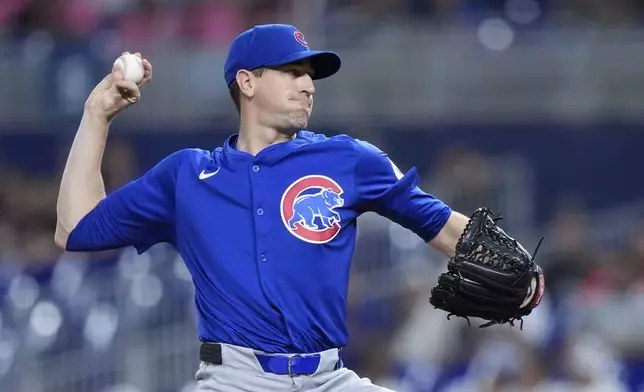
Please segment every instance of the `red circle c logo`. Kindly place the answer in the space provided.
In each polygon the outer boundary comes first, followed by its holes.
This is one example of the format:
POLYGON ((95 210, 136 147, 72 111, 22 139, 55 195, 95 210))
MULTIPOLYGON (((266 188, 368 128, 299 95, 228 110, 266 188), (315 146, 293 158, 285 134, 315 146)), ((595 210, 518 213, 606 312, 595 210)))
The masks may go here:
POLYGON ((311 175, 300 178, 291 184, 283 194, 280 206, 281 216, 286 229, 293 235, 303 241, 316 244, 323 244, 332 240, 341 230, 341 216, 335 209, 344 205, 344 200, 342 196, 343 190, 336 182, 326 176, 316 175, 311 175))
POLYGON ((302 45, 304 46, 308 46, 308 44, 303 34, 299 31, 295 31, 294 34, 295 39, 302 45))

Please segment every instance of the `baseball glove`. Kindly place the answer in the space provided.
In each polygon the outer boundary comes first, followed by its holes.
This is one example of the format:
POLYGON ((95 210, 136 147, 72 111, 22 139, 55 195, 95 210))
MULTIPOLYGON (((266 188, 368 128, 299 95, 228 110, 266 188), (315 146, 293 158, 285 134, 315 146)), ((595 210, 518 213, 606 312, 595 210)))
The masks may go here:
MULTIPOLYGON (((437 286, 432 289, 429 301, 434 307, 448 312, 448 319, 453 315, 465 318, 471 326, 469 317, 476 317, 489 321, 479 327, 483 328, 495 324, 512 324, 518 320, 523 324, 523 317, 529 315, 534 308, 539 305, 545 288, 545 281, 541 268, 534 263, 534 258, 513 238, 507 235, 496 223, 501 217, 495 217, 488 208, 479 208, 472 215, 456 246, 455 256, 448 261, 448 271, 439 276, 437 286)), ((539 240, 535 255, 541 243, 539 240)))

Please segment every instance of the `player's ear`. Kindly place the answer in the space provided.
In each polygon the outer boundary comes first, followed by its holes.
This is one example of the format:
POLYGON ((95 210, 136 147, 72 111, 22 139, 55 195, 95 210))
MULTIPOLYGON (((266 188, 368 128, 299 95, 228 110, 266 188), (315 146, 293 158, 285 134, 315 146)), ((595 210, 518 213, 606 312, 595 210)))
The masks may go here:
POLYGON ((253 96, 255 87, 253 78, 251 72, 244 70, 238 70, 236 77, 236 81, 239 87, 240 93, 249 98, 253 96))

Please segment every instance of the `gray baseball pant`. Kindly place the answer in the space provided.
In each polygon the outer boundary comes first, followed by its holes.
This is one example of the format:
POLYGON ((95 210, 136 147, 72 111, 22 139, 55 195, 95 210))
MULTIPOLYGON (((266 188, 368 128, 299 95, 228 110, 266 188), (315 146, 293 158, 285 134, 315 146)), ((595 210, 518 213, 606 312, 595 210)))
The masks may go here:
POLYGON ((359 377, 356 373, 345 368, 335 369, 339 358, 337 349, 328 350, 320 353, 320 362, 316 372, 310 375, 281 375, 265 372, 255 356, 256 350, 237 346, 222 344, 222 364, 215 364, 202 361, 195 376, 197 383, 196 392, 394 392, 388 389, 374 385, 369 379, 359 377))

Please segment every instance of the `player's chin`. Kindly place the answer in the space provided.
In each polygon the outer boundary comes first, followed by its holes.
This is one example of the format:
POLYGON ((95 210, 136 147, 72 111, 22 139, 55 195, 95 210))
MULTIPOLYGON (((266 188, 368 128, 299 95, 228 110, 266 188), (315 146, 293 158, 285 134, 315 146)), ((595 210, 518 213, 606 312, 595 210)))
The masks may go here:
POLYGON ((289 127, 295 129, 304 129, 307 127, 310 115, 310 112, 307 110, 301 110, 290 113, 288 121, 289 121, 289 127))

